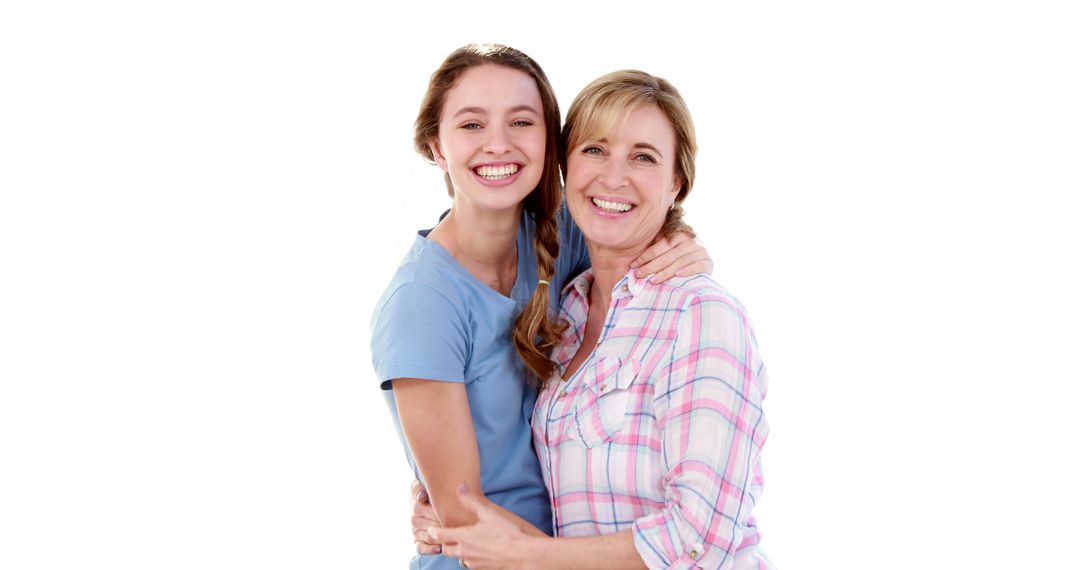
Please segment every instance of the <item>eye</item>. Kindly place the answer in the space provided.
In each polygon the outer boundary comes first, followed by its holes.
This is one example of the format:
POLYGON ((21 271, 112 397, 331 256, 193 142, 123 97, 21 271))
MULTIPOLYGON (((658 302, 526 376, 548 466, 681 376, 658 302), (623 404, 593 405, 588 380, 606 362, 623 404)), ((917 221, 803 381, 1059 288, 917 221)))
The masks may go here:
POLYGON ((636 161, 640 161, 654 164, 658 163, 657 159, 648 153, 642 153, 635 156, 634 159, 636 161))
POLYGON ((467 130, 473 130, 483 128, 479 123, 474 121, 471 121, 461 125, 460 128, 467 130))
POLYGON ((591 155, 596 155, 598 156, 603 154, 603 149, 594 145, 590 145, 585 147, 581 151, 582 154, 591 155))
POLYGON ((523 120, 519 120, 515 121, 510 125, 517 127, 524 127, 531 126, 534 124, 532 121, 521 119, 523 120))

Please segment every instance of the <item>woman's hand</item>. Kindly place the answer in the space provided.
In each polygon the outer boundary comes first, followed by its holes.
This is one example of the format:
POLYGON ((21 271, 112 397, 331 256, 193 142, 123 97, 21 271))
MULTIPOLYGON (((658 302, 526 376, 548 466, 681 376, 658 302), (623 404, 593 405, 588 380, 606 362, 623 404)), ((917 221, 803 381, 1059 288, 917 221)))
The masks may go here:
POLYGON ((431 504, 425 487, 418 481, 414 481, 411 488, 412 504, 412 515, 411 522, 414 539, 418 554, 442 554, 442 545, 430 536, 428 529, 442 526, 431 504))
POLYGON ((474 570, 505 569, 521 569, 534 567, 536 560, 534 549, 544 539, 526 534, 515 521, 501 513, 490 501, 474 494, 463 483, 458 490, 460 502, 477 517, 478 521, 472 525, 450 528, 433 527, 428 531, 431 537, 443 544, 443 553, 448 556, 457 557, 462 566, 474 570))
POLYGON ((713 263, 702 243, 684 232, 678 232, 665 237, 660 237, 630 265, 635 269, 635 275, 639 278, 653 274, 652 282, 657 283, 663 282, 675 276, 682 276, 700 273, 712 274, 713 263))

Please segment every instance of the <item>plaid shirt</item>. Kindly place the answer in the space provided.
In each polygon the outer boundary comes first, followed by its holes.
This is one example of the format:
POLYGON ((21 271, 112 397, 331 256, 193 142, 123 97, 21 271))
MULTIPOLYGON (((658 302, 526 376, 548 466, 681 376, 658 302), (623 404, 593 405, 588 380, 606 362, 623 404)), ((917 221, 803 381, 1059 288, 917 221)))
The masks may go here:
MULTIPOLYGON (((760 535, 750 511, 763 490, 759 454, 769 429, 761 408, 768 379, 742 304, 705 275, 677 278, 658 285, 634 278, 631 271, 616 285, 597 348, 567 382, 558 372, 538 398, 531 426, 546 485, 551 494, 556 536, 590 536, 632 529, 636 549, 649 568, 773 568, 757 547, 760 535)), ((590 270, 567 285, 559 316, 570 324, 552 357, 564 371, 583 340, 589 307, 590 270)))

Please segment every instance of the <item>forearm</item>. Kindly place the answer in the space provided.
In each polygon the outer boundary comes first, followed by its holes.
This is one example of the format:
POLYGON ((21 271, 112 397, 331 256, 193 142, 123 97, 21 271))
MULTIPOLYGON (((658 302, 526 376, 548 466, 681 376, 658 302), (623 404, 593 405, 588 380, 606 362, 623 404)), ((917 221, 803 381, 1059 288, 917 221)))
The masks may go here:
POLYGON ((532 537, 543 538, 550 538, 549 536, 515 513, 489 501, 490 505, 496 509, 501 514, 509 519, 524 533, 532 537))
POLYGON ((524 550, 525 557, 528 562, 525 567, 540 570, 607 570, 648 569, 634 546, 633 533, 630 529, 616 533, 589 537, 533 538, 524 550))

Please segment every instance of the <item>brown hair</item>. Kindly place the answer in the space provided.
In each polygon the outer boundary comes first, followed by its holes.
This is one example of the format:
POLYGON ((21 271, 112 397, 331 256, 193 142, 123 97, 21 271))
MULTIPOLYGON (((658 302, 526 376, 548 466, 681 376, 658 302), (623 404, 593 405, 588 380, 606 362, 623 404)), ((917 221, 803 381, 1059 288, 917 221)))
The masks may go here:
POLYGON ((593 81, 578 94, 570 107, 562 130, 560 163, 565 173, 567 154, 583 141, 601 138, 617 124, 621 124, 638 105, 651 104, 659 108, 667 117, 674 131, 676 144, 675 173, 683 182, 672 207, 668 212, 658 235, 668 236, 679 231, 695 236, 694 232, 683 220, 682 204, 692 188, 695 174, 696 137, 691 115, 685 102, 673 85, 664 79, 636 70, 622 70, 607 74, 593 81))
MULTIPOLYGON (((536 223, 535 244, 539 279, 548 282, 554 281, 554 265, 559 252, 557 214, 562 202, 559 163, 559 134, 560 114, 554 91, 541 67, 523 52, 507 46, 495 44, 470 44, 454 51, 432 75, 415 123, 414 144, 416 151, 430 162, 435 162, 429 143, 438 136, 441 114, 446 95, 463 72, 479 65, 494 64, 524 72, 535 80, 540 95, 547 132, 542 176, 537 186, 524 200, 524 209, 536 223)), ((513 332, 514 346, 530 371, 537 375, 532 380, 535 385, 542 385, 556 368, 547 353, 556 343, 562 330, 548 314, 550 288, 560 284, 538 285, 529 303, 515 321, 513 332)), ((451 179, 447 173, 445 179, 450 196, 454 195, 451 179)))

